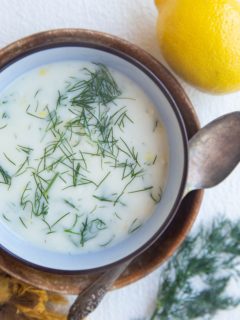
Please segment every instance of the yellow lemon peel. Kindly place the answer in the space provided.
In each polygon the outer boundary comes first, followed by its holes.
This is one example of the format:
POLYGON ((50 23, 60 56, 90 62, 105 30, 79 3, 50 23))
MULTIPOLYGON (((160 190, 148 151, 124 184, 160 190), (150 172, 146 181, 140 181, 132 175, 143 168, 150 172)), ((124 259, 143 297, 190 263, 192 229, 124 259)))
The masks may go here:
POLYGON ((175 72, 188 82, 198 87, 203 90, 215 93, 223 93, 232 92, 240 89, 240 2, 236 0, 199 0, 195 1, 189 0, 155 0, 159 13, 157 24, 157 29, 159 41, 162 53, 166 61, 175 72))

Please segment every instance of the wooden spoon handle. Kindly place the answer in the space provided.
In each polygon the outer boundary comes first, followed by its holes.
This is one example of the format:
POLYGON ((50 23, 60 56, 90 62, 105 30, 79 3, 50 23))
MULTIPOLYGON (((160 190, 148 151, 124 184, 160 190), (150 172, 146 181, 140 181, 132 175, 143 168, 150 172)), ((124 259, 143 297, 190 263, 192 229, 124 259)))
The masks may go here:
POLYGON ((80 293, 71 307, 68 316, 68 320, 82 320, 88 315, 95 310, 107 292, 112 287, 114 283, 127 267, 131 261, 126 262, 121 264, 105 272, 101 275, 88 287, 80 293))

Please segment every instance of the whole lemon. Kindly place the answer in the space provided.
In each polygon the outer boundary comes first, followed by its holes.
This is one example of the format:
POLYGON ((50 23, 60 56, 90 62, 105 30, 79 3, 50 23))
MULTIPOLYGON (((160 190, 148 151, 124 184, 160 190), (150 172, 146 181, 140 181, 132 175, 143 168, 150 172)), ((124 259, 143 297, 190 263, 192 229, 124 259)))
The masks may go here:
POLYGON ((198 87, 203 90, 218 93, 223 93, 232 92, 240 89, 240 4, 238 0, 154 0, 159 11, 159 15, 157 23, 157 30, 161 49, 164 57, 173 70, 188 82, 198 87))

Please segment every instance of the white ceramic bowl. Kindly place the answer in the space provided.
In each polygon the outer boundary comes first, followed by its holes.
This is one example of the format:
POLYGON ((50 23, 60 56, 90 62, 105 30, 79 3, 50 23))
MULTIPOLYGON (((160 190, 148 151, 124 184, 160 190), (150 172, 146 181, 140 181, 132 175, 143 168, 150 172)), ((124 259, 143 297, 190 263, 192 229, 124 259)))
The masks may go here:
POLYGON ((153 214, 143 226, 125 240, 109 248, 105 248, 96 252, 73 254, 67 254, 51 251, 38 247, 23 239, 0 223, 0 244, 2 249, 18 259, 39 268, 49 269, 66 272, 88 272, 92 270, 101 269, 137 255, 148 248, 165 230, 173 217, 181 200, 186 180, 188 159, 187 146, 187 139, 184 125, 176 104, 170 94, 149 66, 142 64, 136 57, 142 53, 149 56, 149 64, 153 58, 140 49, 114 37, 110 46, 106 35, 102 35, 102 39, 97 43, 87 39, 82 41, 71 39, 49 44, 39 38, 38 46, 31 48, 31 38, 23 43, 30 43, 29 47, 24 47, 15 54, 6 56, 0 71, 0 92, 15 79, 31 69, 50 63, 68 60, 80 60, 102 63, 121 72, 138 84, 155 105, 165 126, 167 134, 169 147, 169 168, 166 186, 161 200, 153 214), (127 45, 136 48, 136 55, 126 53, 127 45), (126 50, 122 49, 124 45, 126 50))

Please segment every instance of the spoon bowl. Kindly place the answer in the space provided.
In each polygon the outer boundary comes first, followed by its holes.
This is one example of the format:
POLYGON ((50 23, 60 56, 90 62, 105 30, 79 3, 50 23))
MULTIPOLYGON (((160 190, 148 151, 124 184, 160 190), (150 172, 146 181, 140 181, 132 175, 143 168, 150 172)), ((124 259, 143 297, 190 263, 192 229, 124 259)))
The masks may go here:
POLYGON ((239 162, 240 156, 240 112, 234 112, 223 116, 210 123, 203 128, 190 140, 189 147, 189 169, 186 189, 185 193, 193 190, 213 187, 226 178, 236 166, 239 162))

